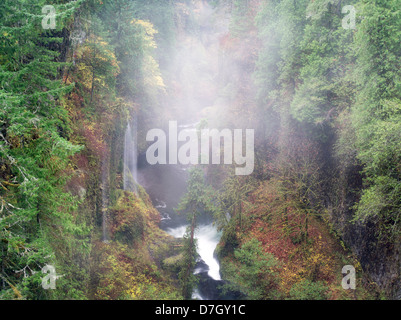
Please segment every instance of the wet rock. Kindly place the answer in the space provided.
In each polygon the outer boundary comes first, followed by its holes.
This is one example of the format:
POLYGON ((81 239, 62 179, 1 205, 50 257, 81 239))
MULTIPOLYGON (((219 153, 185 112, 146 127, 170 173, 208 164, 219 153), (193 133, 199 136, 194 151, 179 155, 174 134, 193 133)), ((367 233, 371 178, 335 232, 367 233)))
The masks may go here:
POLYGON ((205 300, 236 300, 244 298, 241 293, 233 291, 223 292, 223 287, 226 281, 222 280, 215 280, 210 277, 207 272, 202 272, 197 275, 199 280, 198 287, 198 291, 201 297, 205 300))

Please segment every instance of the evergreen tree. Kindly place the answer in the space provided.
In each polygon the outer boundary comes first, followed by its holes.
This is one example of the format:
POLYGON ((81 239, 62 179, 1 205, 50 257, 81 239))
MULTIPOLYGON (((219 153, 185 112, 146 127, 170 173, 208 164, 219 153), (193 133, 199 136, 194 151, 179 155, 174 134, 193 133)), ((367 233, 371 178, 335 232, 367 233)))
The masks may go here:
POLYGON ((186 193, 181 200, 177 209, 180 212, 186 212, 190 224, 184 237, 184 244, 183 251, 184 257, 179 275, 182 285, 184 298, 188 299, 191 297, 193 289, 196 283, 196 279, 193 272, 196 262, 196 240, 194 236, 197 223, 197 217, 201 214, 213 214, 218 210, 213 200, 213 189, 205 183, 203 171, 199 167, 195 167, 190 170, 190 175, 188 183, 188 188, 186 193))
MULTIPOLYGON (((1 217, 0 221, 2 292, 3 297, 32 298, 48 297, 50 293, 40 289, 41 268, 46 264, 54 264, 58 273, 63 272, 59 267, 61 262, 69 257, 59 256, 61 252, 69 251, 73 245, 72 235, 82 231, 75 223, 71 213, 77 201, 63 188, 68 177, 66 173, 70 157, 82 148, 69 142, 68 120, 67 111, 62 107, 61 98, 73 87, 63 85, 60 76, 64 66, 57 44, 62 43, 66 36, 65 27, 78 3, 57 6, 58 13, 55 30, 44 30, 41 23, 43 18, 42 11, 46 1, 12 1, 4 0, 0 6, 0 60, 0 183, 1 217)), ((55 294, 65 294, 62 290, 55 294)))

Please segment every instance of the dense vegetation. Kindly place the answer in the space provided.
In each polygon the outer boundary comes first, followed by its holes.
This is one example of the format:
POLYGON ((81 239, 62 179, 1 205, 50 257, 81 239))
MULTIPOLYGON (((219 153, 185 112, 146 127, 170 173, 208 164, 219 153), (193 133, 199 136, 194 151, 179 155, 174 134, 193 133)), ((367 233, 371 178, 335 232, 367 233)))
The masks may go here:
POLYGON ((157 31, 147 18, 152 12, 152 18, 163 25, 163 37, 168 38, 169 29, 162 19, 169 21, 169 5, 157 0, 152 4, 139 1, 58 1, 54 4, 56 11, 56 29, 42 29, 44 1, 27 1, 3 1, 0 6, 1 24, 1 123, 0 159, 1 177, 1 237, 1 298, 46 299, 80 299, 91 298, 106 299, 129 298, 178 298, 178 292, 158 269, 150 252, 155 256, 168 241, 158 227, 159 216, 143 190, 136 195, 122 193, 121 169, 122 139, 127 123, 140 109, 143 115, 157 107, 158 94, 164 86, 155 57, 155 35, 157 31), (56 290, 42 290, 43 265, 54 265, 58 276, 56 290), (101 218, 103 210, 108 210, 112 242, 108 245, 101 241, 101 218))
MULTIPOLYGON (((283 1, 232 1, 233 13, 231 29, 232 44, 249 41, 250 35, 256 35, 252 42, 257 44, 257 55, 251 47, 243 59, 252 61, 245 72, 251 72, 253 66, 257 69, 251 74, 258 90, 255 100, 246 99, 254 103, 252 113, 255 117, 256 126, 263 135, 257 143, 259 165, 253 175, 260 185, 247 194, 252 203, 247 212, 249 220, 246 232, 242 227, 226 227, 223 256, 232 256, 226 249, 231 248, 230 242, 247 245, 250 237, 256 236, 277 257, 294 261, 281 270, 281 292, 292 297, 295 291, 304 290, 323 281, 330 287, 333 283, 330 273, 336 274, 336 262, 326 264, 321 262, 334 259, 333 250, 322 233, 321 222, 331 227, 335 235, 357 254, 356 258, 361 260, 363 270, 368 272, 371 278, 359 275, 372 292, 383 290, 390 295, 396 295, 399 290, 398 276, 392 279, 380 272, 379 268, 398 270, 388 265, 390 257, 397 259, 399 223, 399 153, 400 143, 398 125, 399 61, 399 1, 376 2, 372 1, 283 1), (342 22, 345 16, 341 9, 346 5, 353 5, 357 12, 356 29, 343 29, 342 22), (291 239, 287 246, 285 237, 291 239)), ((229 112, 235 115, 245 111, 235 107, 229 112)), ((339 291, 331 287, 332 298, 338 298, 339 291)), ((237 84, 239 93, 243 84, 237 84)), ((242 97, 240 92, 236 98, 240 101, 242 97)), ((233 195, 232 187, 226 190, 233 195)), ((238 185, 244 187, 243 179, 238 185)), ((253 95, 249 89, 245 94, 253 95)))
POLYGON ((401 41, 401 1, 281 0, 150 1, 132 0, 53 0, 57 12, 55 29, 44 29, 42 25, 44 0, 2 0, 0 11, 0 299, 189 299, 194 285, 195 248, 194 233, 197 215, 211 213, 223 235, 217 250, 226 290, 236 290, 249 299, 364 299, 400 297, 399 238, 401 231, 401 41), (139 186, 136 193, 123 190, 123 136, 128 123, 137 118, 140 152, 146 149, 145 135, 148 129, 162 124, 166 118, 179 117, 178 106, 166 106, 180 93, 171 64, 183 33, 197 38, 203 29, 194 12, 207 3, 230 13, 229 31, 219 39, 219 87, 203 87, 204 92, 215 92, 219 99, 210 103, 204 122, 223 128, 255 128, 255 169, 251 176, 235 176, 229 166, 200 166, 191 171, 188 189, 178 209, 189 214, 190 228, 180 244, 158 228, 160 217, 143 188, 139 186), (357 290, 341 289, 341 268, 348 264, 355 266, 357 273, 357 290), (56 290, 43 290, 41 269, 46 265, 54 265, 59 276, 56 290), (357 11, 355 29, 343 29, 344 5, 353 5, 357 11), (105 211, 109 220, 108 241, 102 241, 102 218, 105 211))

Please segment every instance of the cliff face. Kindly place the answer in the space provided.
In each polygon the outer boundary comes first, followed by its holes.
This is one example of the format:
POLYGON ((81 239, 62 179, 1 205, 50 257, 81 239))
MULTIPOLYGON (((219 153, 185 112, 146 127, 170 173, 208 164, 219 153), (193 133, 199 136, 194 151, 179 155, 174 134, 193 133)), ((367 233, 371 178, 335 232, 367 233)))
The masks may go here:
POLYGON ((352 210, 345 211, 332 211, 330 214, 335 227, 338 231, 346 245, 349 247, 359 260, 364 271, 379 290, 383 290, 387 296, 393 299, 400 299, 401 295, 401 285, 399 281, 400 275, 400 247, 399 243, 397 244, 381 242, 374 236, 377 231, 376 227, 371 221, 364 224, 358 223, 355 224, 350 221, 354 218, 352 210))
POLYGON ((338 279, 334 279, 350 252, 343 252, 320 219, 327 213, 332 227, 355 256, 370 279, 363 284, 396 299, 401 299, 401 244, 398 238, 391 240, 378 236, 379 230, 398 228, 401 171, 399 153, 399 96, 398 66, 399 40, 383 31, 389 26, 398 31, 399 22, 391 12, 398 8, 396 1, 377 4, 361 1, 365 16, 380 17, 380 23, 371 23, 375 19, 361 19, 362 28, 346 33, 341 26, 341 0, 333 7, 333 1, 204 1, 164 1, 118 0, 86 2, 57 1, 72 7, 58 17, 57 29, 44 31, 33 21, 20 28, 21 21, 37 18, 31 11, 40 11, 46 0, 38 0, 30 9, 27 1, 15 0, 0 6, 3 32, 0 37, 6 49, 0 53, 1 60, 0 161, 1 208, 0 231, 2 286, 0 297, 52 298, 73 299, 78 298, 117 299, 180 298, 176 278, 180 258, 173 240, 158 227, 160 217, 143 189, 138 187, 134 193, 124 189, 124 141, 127 125, 137 118, 139 140, 137 146, 142 156, 148 144, 145 137, 149 129, 163 127, 169 119, 184 123, 206 119, 210 128, 255 128, 255 172, 248 178, 229 178, 223 166, 207 167, 208 179, 221 194, 226 181, 248 190, 236 198, 230 209, 244 215, 248 230, 236 225, 236 212, 232 212, 232 224, 225 226, 224 248, 231 256, 238 246, 246 244, 246 236, 259 238, 261 244, 249 243, 245 251, 265 249, 285 259, 290 256, 281 250, 287 245, 300 260, 283 273, 285 295, 302 280, 327 281, 335 297, 343 297, 338 279), (37 288, 41 273, 35 268, 50 263, 56 266, 59 274, 66 274, 57 290, 44 293, 37 288), (286 231, 273 224, 284 216, 284 225, 292 219, 294 230, 301 230, 301 236, 287 235, 285 241, 277 245, 286 231), (380 188, 381 197, 365 198, 365 210, 355 223, 356 206, 369 190, 371 195, 380 188), (320 261, 337 260, 319 276, 320 261), (244 210, 248 201, 258 205, 255 212, 244 210), (384 199, 389 199, 389 206, 380 207, 384 199), (379 207, 373 215, 366 211, 379 207), (383 45, 390 50, 377 52, 383 45), (371 179, 365 183, 363 173, 371 179), (19 254, 24 250, 34 255, 19 254))
POLYGON ((383 290, 388 297, 398 300, 401 296, 401 286, 399 282, 400 272, 400 246, 395 244, 379 242, 374 235, 377 230, 374 224, 370 222, 365 224, 357 223, 355 224, 350 221, 353 219, 353 213, 351 209, 346 211, 333 211, 329 212, 335 228, 345 243, 352 251, 360 262, 364 272, 368 275, 376 289, 383 290))
MULTIPOLYGON (((138 186, 135 192, 124 190, 124 160, 125 136, 128 123, 137 125, 133 119, 141 119, 135 129, 142 132, 151 120, 152 108, 149 104, 159 105, 163 84, 153 48, 157 46, 153 36, 157 33, 153 24, 146 20, 135 19, 126 12, 122 13, 128 15, 125 20, 118 21, 122 27, 127 29, 125 34, 118 39, 121 43, 104 35, 97 24, 87 24, 78 13, 71 33, 85 34, 84 38, 73 43, 65 42, 64 57, 70 64, 65 70, 63 79, 66 84, 75 84, 75 88, 62 101, 71 118, 70 128, 72 142, 83 146, 82 151, 74 155, 71 159, 70 179, 65 188, 80 200, 76 215, 80 224, 88 228, 82 236, 88 240, 86 253, 75 254, 74 261, 79 267, 76 272, 82 275, 81 282, 85 297, 93 299, 179 299, 180 295, 176 281, 176 275, 170 270, 162 269, 162 260, 168 258, 170 254, 177 254, 171 250, 175 240, 159 228, 160 216, 152 204, 144 189, 138 186)), ((123 10, 119 2, 107 5, 116 7, 116 12, 123 10)), ((114 19, 114 14, 101 12, 97 15, 106 14, 106 19, 114 19)), ((110 26, 110 33, 114 32, 114 25, 110 26)))
POLYGON ((336 231, 344 242, 346 246, 350 248, 360 263, 363 270, 368 277, 366 284, 374 290, 381 291, 390 298, 395 299, 400 299, 401 295, 401 283, 398 281, 401 275, 400 260, 400 242, 394 243, 381 240, 377 237, 378 226, 370 220, 363 222, 354 222, 355 211, 353 207, 359 200, 363 184, 362 166, 348 164, 342 167, 338 166, 338 159, 331 159, 330 162, 328 172, 332 172, 326 198, 326 209, 330 217, 330 221, 336 231))

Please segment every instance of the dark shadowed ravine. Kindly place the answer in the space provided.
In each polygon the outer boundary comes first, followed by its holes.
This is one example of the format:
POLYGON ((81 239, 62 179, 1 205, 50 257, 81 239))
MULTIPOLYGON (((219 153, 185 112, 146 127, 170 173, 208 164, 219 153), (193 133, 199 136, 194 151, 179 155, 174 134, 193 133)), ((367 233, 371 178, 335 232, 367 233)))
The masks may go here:
MULTIPOLYGON (((161 217, 160 227, 168 233, 176 238, 181 238, 184 234, 188 223, 184 215, 177 214, 174 209, 177 207, 181 197, 185 194, 188 175, 187 173, 188 167, 177 165, 149 165, 146 161, 145 157, 141 155, 138 165, 138 181, 145 189, 150 196, 154 205, 160 213, 161 217)), ((231 299, 235 298, 235 294, 223 294, 221 288, 224 282, 221 278, 219 263, 214 253, 221 236, 214 225, 212 219, 205 215, 198 218, 199 224, 195 233, 197 241, 198 262, 194 271, 199 277, 198 287, 193 291, 192 299, 208 300, 231 299)))

